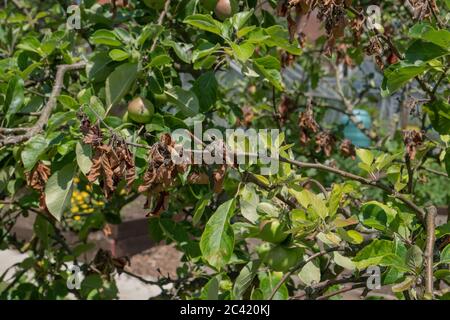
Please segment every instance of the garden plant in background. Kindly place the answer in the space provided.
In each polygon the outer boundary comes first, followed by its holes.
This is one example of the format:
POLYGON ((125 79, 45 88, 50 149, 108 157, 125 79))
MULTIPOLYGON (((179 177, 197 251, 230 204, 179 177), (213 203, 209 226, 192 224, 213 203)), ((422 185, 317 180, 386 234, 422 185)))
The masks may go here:
POLYGON ((115 0, 51 1, 7 0, 0 11, 0 250, 15 249, 28 257, 0 275, 0 299, 117 299, 116 273, 129 273, 129 259, 94 247, 89 234, 101 230, 108 236, 112 225, 122 224, 121 208, 141 197, 146 197, 148 236, 156 242, 172 243, 183 255, 176 279, 163 277, 144 283, 161 287, 161 299, 335 299, 355 290, 363 299, 390 297, 402 300, 450 299, 450 224, 447 217, 437 219, 438 208, 449 206, 450 161, 450 30, 450 0, 367 1, 363 0, 115 0), (35 216, 32 239, 22 240, 13 231, 18 219, 35 216), (381 102, 389 101, 393 116, 388 119, 380 114, 381 102), (76 242, 67 240, 67 230, 77 234, 76 242), (71 284, 74 269, 79 277, 79 286, 71 284), (92 259, 81 258, 91 251, 92 259))

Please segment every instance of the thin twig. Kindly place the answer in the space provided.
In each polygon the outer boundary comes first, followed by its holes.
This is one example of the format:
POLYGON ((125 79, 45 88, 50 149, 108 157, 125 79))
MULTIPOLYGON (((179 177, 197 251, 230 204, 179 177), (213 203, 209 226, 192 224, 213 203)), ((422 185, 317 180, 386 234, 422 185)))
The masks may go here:
MULTIPOLYGON (((157 22, 157 25, 161 26, 167 13, 168 12, 171 1, 172 0, 166 0, 164 8, 162 12, 161 12, 157 22)), ((158 37, 156 37, 153 42, 151 47, 150 50, 152 52, 155 50, 158 39, 158 37)))
POLYGON ((428 6, 434 17, 438 25, 441 29, 445 29, 445 25, 444 24, 440 19, 434 7, 430 1, 428 0, 427 2, 428 6))
POLYGON ((407 170, 408 176, 408 193, 411 194, 413 193, 414 185, 414 171, 411 164, 411 159, 408 153, 406 153, 405 156, 405 162, 407 170))
POLYGON ((366 283, 362 282, 364 283, 358 283, 350 285, 352 286, 346 287, 341 289, 325 295, 318 297, 317 300, 325 300, 337 295, 343 293, 356 289, 365 287, 366 285, 366 283))

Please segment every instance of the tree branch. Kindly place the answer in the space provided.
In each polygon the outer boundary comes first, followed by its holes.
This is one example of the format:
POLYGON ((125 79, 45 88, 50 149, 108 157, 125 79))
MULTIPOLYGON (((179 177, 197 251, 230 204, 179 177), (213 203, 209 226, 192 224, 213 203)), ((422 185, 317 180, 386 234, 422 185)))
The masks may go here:
POLYGON ((430 296, 428 297, 433 299, 433 261, 435 238, 435 218, 437 214, 437 210, 435 206, 431 206, 427 208, 426 224, 427 236, 426 240, 425 261, 425 294, 430 296))
POLYGON ((416 215, 420 222, 424 223, 424 219, 425 215, 424 211, 419 207, 412 201, 405 196, 399 193, 395 190, 389 187, 378 181, 371 180, 358 175, 335 168, 331 167, 318 163, 307 163, 281 157, 280 156, 279 161, 291 164, 300 168, 316 169, 322 171, 333 173, 345 178, 359 182, 365 185, 375 187, 385 191, 386 192, 404 203, 414 211, 416 215))
POLYGON ((41 112, 40 116, 38 120, 32 127, 28 128, 19 128, 22 130, 27 130, 24 134, 11 137, 7 137, 0 141, 0 147, 10 145, 21 143, 28 140, 34 136, 42 131, 47 123, 50 116, 57 103, 57 97, 59 96, 62 89, 64 77, 65 73, 69 71, 78 70, 82 69, 86 66, 86 62, 80 62, 69 65, 60 65, 57 67, 57 71, 53 88, 49 99, 44 107, 41 112))
POLYGON ((337 295, 343 293, 356 289, 365 287, 366 285, 366 283, 362 282, 364 283, 358 283, 350 285, 352 286, 346 287, 341 289, 330 293, 319 297, 318 296, 317 300, 325 300, 337 295))

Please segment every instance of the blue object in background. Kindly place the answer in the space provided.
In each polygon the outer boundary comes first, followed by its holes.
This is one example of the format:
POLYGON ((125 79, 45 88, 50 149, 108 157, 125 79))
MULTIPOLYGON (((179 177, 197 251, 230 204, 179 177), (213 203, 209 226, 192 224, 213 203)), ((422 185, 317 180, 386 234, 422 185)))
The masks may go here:
MULTIPOLYGON (((347 115, 343 115, 340 119, 341 124, 345 126, 344 129, 344 134, 345 138, 350 140, 355 146, 360 147, 369 147, 371 143, 370 138, 365 135, 361 130, 357 128, 353 122, 351 121, 347 115)), ((353 114, 357 117, 358 121, 363 123, 365 128, 370 129, 372 124, 370 115, 367 111, 359 109, 354 109, 353 114)))

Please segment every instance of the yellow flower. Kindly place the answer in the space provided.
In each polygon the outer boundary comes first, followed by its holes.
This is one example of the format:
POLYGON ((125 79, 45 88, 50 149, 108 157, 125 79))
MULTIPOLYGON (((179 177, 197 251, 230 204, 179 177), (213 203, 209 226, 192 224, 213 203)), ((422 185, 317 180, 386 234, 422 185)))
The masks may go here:
POLYGON ((92 208, 85 210, 85 213, 90 213, 94 212, 94 209, 92 208))
POLYGON ((79 207, 77 206, 75 206, 71 208, 71 212, 74 213, 78 213, 79 211, 79 207))
POLYGON ((74 215, 74 220, 77 221, 78 221, 82 218, 78 215, 76 215, 75 217, 74 215))
POLYGON ((74 178, 74 183, 77 184, 80 182, 80 179, 77 177, 74 178))
POLYGON ((80 207, 83 209, 88 209, 89 207, 89 205, 87 204, 82 204, 80 207))

